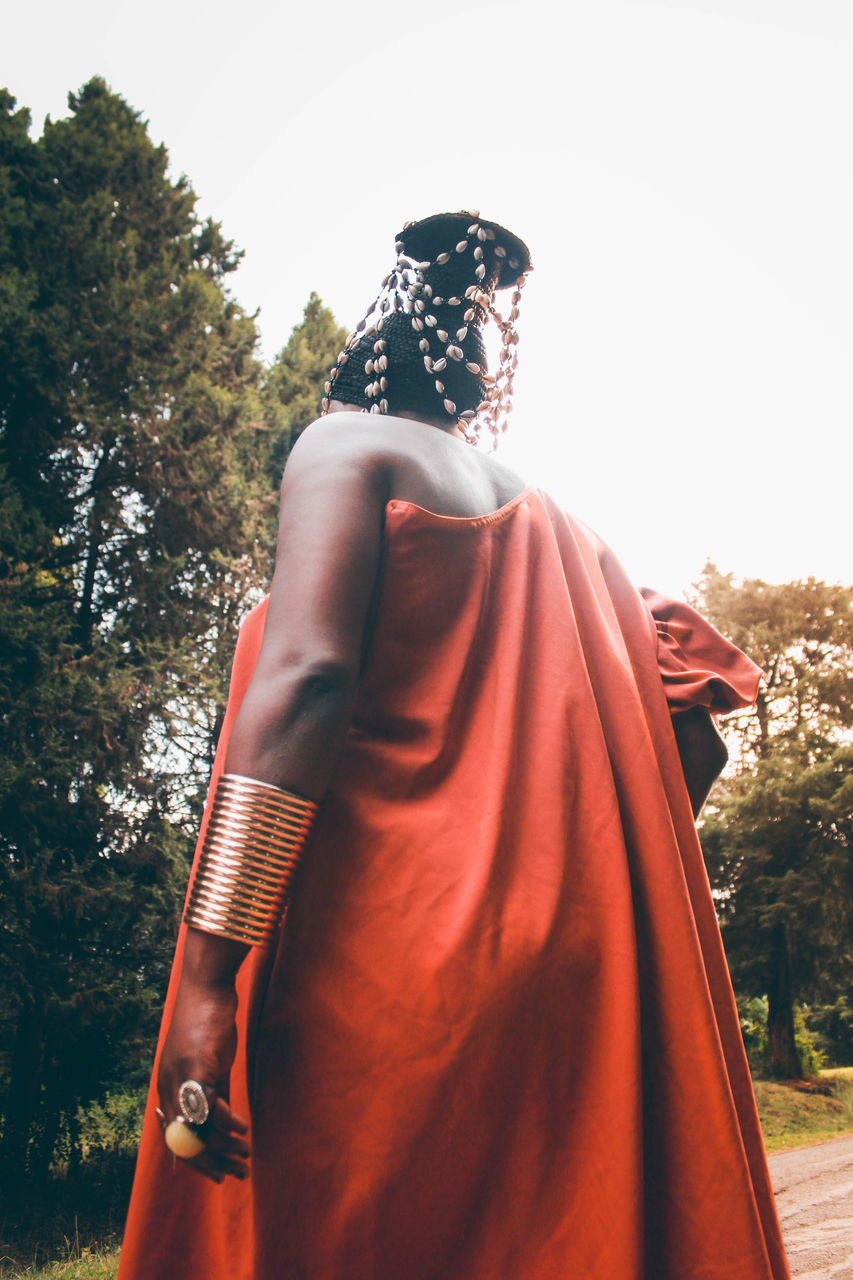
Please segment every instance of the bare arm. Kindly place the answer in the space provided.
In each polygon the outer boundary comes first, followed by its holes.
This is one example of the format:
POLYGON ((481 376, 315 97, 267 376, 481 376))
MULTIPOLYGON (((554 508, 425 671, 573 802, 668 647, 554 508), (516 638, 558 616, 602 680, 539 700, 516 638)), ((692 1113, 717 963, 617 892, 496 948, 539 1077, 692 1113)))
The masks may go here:
MULTIPOLYGON (((379 564, 387 480, 384 468, 366 457, 354 431, 329 419, 305 431, 289 459, 282 486, 278 548, 261 653, 231 734, 225 769, 319 800, 327 789, 350 719, 362 657, 365 624, 379 564)), ((176 1006, 161 1059, 158 1083, 162 1109, 169 1119, 177 1113, 177 1091, 182 1080, 193 1079, 211 1087, 215 1097, 214 1127, 207 1138, 207 1151, 189 1163, 198 1171, 218 1181, 226 1174, 247 1176, 245 1123, 228 1106, 228 1079, 236 1048, 234 979, 247 950, 245 945, 189 927, 176 1006)))
POLYGON ((673 716, 672 723, 694 817, 698 817, 713 784, 719 776, 728 759, 728 751, 708 709, 703 707, 695 707, 673 716))
POLYGON ((363 460, 355 448, 347 448, 339 426, 323 424, 304 434, 291 457, 283 481, 276 568, 271 587, 264 638, 257 666, 232 731, 225 770, 263 780, 317 800, 325 793, 348 725, 361 662, 365 622, 379 563, 387 481, 383 468, 363 460))

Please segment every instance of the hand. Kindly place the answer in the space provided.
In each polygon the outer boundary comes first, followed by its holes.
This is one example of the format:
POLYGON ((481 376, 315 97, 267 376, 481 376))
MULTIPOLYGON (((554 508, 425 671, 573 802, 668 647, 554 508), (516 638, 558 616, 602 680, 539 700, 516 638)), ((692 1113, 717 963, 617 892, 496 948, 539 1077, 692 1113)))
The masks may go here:
POLYGON ((229 1102, 229 1078, 237 1043, 235 1019, 237 1000, 233 982, 212 982, 190 977, 184 969, 170 1026, 160 1058, 158 1077, 160 1105, 168 1123, 180 1114, 179 1087, 185 1080, 195 1080, 204 1086, 210 1107, 210 1117, 198 1131, 205 1144, 205 1150, 185 1163, 195 1171, 220 1184, 228 1174, 243 1179, 248 1176, 249 1143, 247 1139, 248 1121, 231 1110, 229 1102))

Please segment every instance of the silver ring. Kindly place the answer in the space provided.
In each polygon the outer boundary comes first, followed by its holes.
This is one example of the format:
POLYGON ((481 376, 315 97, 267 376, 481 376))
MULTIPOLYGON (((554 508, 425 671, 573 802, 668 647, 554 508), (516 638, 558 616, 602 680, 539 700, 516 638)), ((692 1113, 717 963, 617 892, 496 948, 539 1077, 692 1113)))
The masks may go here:
POLYGON ((206 1122, 210 1113, 210 1108, 206 1094, 202 1085, 193 1080, 187 1080, 180 1085, 179 1092, 179 1105, 183 1116, 189 1124, 198 1127, 206 1122))

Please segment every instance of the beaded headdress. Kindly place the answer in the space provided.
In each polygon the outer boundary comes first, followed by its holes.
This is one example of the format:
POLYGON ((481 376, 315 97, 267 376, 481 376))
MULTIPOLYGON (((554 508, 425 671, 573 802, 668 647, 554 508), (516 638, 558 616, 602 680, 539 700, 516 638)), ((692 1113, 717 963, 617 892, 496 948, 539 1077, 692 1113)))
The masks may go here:
POLYGON ((522 289, 531 267, 529 250, 514 234, 471 211, 435 215, 406 225, 396 238, 396 264, 383 281, 375 302, 349 336, 324 386, 323 413, 333 398, 374 413, 392 413, 401 409, 445 414, 460 423, 469 442, 476 442, 480 427, 486 427, 495 441, 506 428, 517 365, 517 322, 522 289), (481 329, 491 317, 499 329, 501 345, 497 375, 488 373, 481 329), (508 316, 501 316, 493 301, 496 291, 513 289, 508 316))

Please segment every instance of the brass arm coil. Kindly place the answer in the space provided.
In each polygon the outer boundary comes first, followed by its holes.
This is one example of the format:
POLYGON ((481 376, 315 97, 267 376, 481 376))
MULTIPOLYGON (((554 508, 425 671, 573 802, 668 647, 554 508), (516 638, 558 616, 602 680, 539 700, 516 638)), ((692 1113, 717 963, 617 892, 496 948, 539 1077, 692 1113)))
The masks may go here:
POLYGON ((318 806, 308 799, 269 784, 234 774, 225 774, 217 783, 203 845, 190 891, 184 918, 188 925, 254 946, 268 946, 276 937, 289 897, 299 858, 309 835, 318 806))

